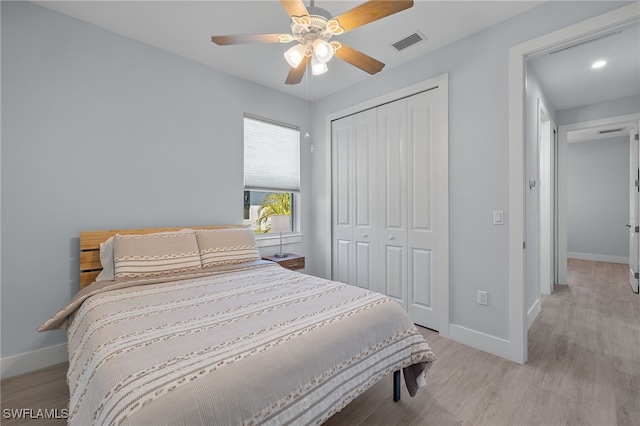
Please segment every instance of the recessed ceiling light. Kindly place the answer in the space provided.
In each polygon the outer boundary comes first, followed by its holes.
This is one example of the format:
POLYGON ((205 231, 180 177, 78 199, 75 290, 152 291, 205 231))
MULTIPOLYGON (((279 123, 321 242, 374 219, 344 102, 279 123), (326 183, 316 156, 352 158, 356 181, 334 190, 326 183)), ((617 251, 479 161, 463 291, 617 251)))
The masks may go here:
POLYGON ((607 62, 603 60, 598 60, 600 61, 597 61, 592 64, 592 68, 596 69, 604 66, 608 63, 607 62))

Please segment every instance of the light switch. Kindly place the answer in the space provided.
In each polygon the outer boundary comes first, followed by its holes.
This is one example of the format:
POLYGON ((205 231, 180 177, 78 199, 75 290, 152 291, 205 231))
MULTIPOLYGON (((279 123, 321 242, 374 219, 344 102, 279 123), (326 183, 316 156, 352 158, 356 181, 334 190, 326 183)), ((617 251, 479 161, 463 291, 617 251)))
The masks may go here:
POLYGON ((493 213, 493 224, 496 225, 503 225, 504 223, 504 214, 503 210, 494 210, 493 213))

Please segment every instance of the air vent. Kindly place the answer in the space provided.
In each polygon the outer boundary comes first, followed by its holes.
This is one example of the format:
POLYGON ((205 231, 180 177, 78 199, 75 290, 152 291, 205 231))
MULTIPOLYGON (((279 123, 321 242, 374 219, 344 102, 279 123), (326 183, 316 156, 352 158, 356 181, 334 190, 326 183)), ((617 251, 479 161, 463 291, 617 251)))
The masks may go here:
POLYGON ((392 44, 393 47, 399 51, 401 51, 413 45, 427 39, 421 32, 417 31, 412 34, 392 44))
POLYGON ((599 130, 598 133, 599 135, 604 134, 619 132, 623 131, 623 128, 614 128, 616 129, 599 130))

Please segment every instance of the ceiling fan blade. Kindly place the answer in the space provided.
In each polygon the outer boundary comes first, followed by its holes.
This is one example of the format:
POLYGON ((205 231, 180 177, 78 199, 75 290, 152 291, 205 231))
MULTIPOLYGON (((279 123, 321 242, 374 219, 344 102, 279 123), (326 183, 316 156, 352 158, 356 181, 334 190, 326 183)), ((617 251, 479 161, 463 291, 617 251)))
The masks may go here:
POLYGON ((305 56, 301 63, 295 68, 291 68, 286 80, 284 84, 292 85, 300 83, 305 72, 308 64, 309 58, 305 56))
POLYGON ((414 2, 411 0, 383 1, 371 0, 356 7, 334 18, 339 24, 342 29, 346 32, 372 22, 412 7, 414 2))
POLYGON ((278 43, 282 42, 282 37, 288 37, 288 34, 248 34, 246 35, 234 35, 212 36, 212 42, 219 45, 233 45, 237 44, 260 43, 278 43))
POLYGON ((302 0, 281 0, 280 2, 290 16, 293 17, 309 16, 309 13, 304 5, 302 0))
POLYGON ((335 56, 344 61, 359 68, 364 71, 372 75, 378 73, 384 68, 385 64, 363 53, 342 43, 342 47, 335 52, 335 56))

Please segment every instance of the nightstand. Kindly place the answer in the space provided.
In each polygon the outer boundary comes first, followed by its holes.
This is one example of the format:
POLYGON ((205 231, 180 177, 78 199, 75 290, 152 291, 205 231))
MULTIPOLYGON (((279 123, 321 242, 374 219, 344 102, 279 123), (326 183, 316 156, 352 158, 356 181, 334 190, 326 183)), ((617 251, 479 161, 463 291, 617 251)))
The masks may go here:
POLYGON ((288 253, 287 257, 280 258, 273 256, 267 256, 262 258, 262 259, 275 262, 279 264, 283 267, 290 270, 299 270, 305 268, 305 257, 296 254, 288 253))

